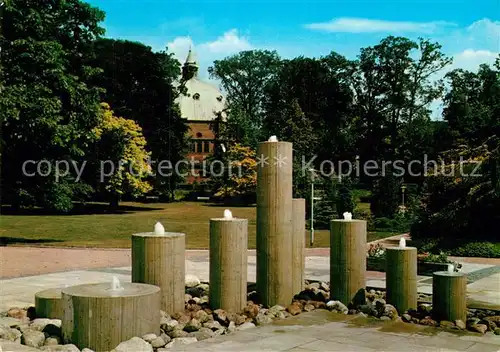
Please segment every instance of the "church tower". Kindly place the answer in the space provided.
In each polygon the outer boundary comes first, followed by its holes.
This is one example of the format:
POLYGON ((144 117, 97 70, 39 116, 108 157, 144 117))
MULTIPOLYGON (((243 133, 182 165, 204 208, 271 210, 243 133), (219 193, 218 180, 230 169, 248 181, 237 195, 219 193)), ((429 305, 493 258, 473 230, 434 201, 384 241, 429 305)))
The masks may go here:
POLYGON ((189 80, 198 76, 198 73, 199 67, 194 56, 194 54, 191 47, 190 46, 189 51, 186 60, 182 68, 182 77, 185 81, 189 80))

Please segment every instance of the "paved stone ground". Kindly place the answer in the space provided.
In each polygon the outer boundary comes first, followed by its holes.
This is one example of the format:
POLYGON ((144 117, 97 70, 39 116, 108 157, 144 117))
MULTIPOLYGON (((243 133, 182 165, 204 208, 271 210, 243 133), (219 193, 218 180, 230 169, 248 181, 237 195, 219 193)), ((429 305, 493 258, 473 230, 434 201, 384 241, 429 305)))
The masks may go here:
MULTIPOLYGON (((85 270, 77 270, 32 276, 27 276, 0 280, 0 312, 17 305, 21 307, 33 304, 35 293, 44 289, 69 286, 88 283, 103 282, 111 282, 113 275, 123 282, 131 282, 131 266, 121 266, 121 267, 103 268, 96 267, 85 270)), ((500 310, 500 272, 483 277, 476 274, 477 280, 468 284, 468 294, 469 304, 476 306, 500 310)), ((186 274, 195 275, 203 281, 209 281, 209 259, 207 251, 188 251, 186 258, 186 274)), ((329 281, 329 256, 308 255, 305 261, 305 278, 313 280, 329 281)), ((373 288, 385 288, 385 273, 368 271, 366 286, 373 288)), ((487 274, 498 267, 490 264, 463 263, 462 271, 469 273, 488 271, 487 274)), ((256 262, 255 251, 250 251, 248 259, 248 282, 256 282, 256 262)), ((425 276, 418 276, 418 291, 424 293, 432 293, 432 278, 425 276)), ((76 262, 81 251, 77 250, 73 255, 76 262)), ((46 262, 52 259, 47 257, 46 262)))
POLYGON ((459 334, 413 324, 374 321, 366 318, 337 314, 322 310, 304 313, 270 325, 247 330, 198 342, 190 345, 175 347, 171 351, 281 351, 296 352, 319 351, 346 351, 359 352, 368 351, 416 351, 420 352, 429 351, 468 351, 495 352, 500 351, 500 337, 489 333, 483 336, 476 334, 463 332, 459 334))

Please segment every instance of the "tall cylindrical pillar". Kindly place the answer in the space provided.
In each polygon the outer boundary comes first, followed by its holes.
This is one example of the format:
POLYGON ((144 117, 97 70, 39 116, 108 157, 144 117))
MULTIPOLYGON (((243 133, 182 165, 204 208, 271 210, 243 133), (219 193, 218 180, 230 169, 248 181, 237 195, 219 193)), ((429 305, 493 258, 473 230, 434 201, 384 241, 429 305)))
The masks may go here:
POLYGON ((417 249, 414 247, 391 247, 386 249, 386 300, 396 308, 401 315, 409 309, 416 309, 418 296, 417 289, 417 249))
POLYGON ((330 230, 330 299, 340 301, 346 305, 350 303, 358 291, 365 288, 366 260, 366 237, 367 225, 365 220, 332 220, 330 230))
POLYGON ((292 204, 292 227, 293 225, 292 238, 292 290, 294 295, 299 293, 303 290, 304 286, 305 253, 305 212, 306 204, 305 199, 299 198, 297 199, 293 199, 292 204))
POLYGON ((161 309, 170 314, 184 311, 185 307, 185 237, 184 233, 170 233, 168 232, 163 235, 156 235, 153 233, 140 233, 132 235, 132 282, 155 285, 161 288, 161 309))
POLYGON ((212 309, 224 309, 226 312, 237 313, 241 312, 246 305, 247 301, 247 272, 248 256, 247 252, 248 244, 248 219, 231 219, 219 218, 210 220, 210 279, 209 302, 212 309))
POLYGON ((257 172, 257 281, 258 293, 263 304, 267 306, 281 305, 286 306, 290 303, 293 297, 292 288, 292 277, 290 273, 290 264, 292 257, 292 166, 293 160, 292 143, 286 142, 268 142, 260 143, 257 150, 258 167, 257 172))
POLYGON ((466 302, 467 296, 466 291, 467 281, 467 277, 465 273, 457 272, 449 272, 444 271, 433 273, 432 317, 438 321, 445 320, 450 321, 459 320, 466 321, 467 315, 467 309, 466 302))

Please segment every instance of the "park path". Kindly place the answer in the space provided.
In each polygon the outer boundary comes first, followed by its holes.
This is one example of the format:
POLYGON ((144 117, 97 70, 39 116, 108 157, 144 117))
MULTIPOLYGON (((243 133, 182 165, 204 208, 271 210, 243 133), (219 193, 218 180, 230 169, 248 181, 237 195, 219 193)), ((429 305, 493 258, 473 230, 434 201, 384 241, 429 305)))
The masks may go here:
MULTIPOLYGON (((6 246, 0 248, 0 278, 4 279, 70 271, 131 266, 131 249, 125 249, 68 248, 49 247, 6 246)), ((464 258, 452 257, 452 259, 463 263, 490 265, 500 266, 500 259, 488 258, 464 258)), ((186 259, 197 261, 208 261, 208 250, 186 250, 186 259)), ((306 257, 329 257, 329 248, 306 248, 306 257)), ((375 241, 370 243, 380 243, 384 246, 392 246, 397 244, 402 236, 409 240, 408 234, 403 234, 375 241)), ((249 255, 255 255, 255 250, 249 250, 249 255)))
MULTIPOLYGON (((84 248, 29 247, 21 246, 8 246, 6 247, 0 247, 0 278, 4 279, 78 270, 118 267, 131 266, 131 249, 106 249, 84 248)), ((186 250, 186 259, 194 259, 198 261, 208 258, 208 250, 186 250)), ((329 249, 319 248, 306 249, 306 256, 329 256, 329 249)), ((249 250, 249 255, 255 255, 255 250, 249 250)))

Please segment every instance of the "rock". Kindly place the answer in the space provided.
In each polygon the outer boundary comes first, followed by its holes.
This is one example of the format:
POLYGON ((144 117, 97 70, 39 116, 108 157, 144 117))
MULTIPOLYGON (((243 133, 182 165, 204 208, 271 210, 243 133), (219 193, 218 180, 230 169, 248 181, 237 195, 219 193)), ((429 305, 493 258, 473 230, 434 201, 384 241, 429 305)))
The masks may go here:
POLYGON ((21 340, 22 344, 23 344, 30 347, 38 348, 44 345, 45 339, 45 335, 43 332, 34 330, 26 330, 22 335, 21 340))
POLYGON ((328 310, 339 312, 345 314, 349 313, 348 312, 348 309, 342 302, 338 301, 329 301, 326 305, 328 310))
POLYGON ((194 332, 199 330, 202 326, 202 324, 196 319, 192 319, 185 325, 184 330, 185 331, 189 333, 190 332, 194 332))
POLYGON ((152 333, 148 334, 147 334, 143 336, 142 337, 143 340, 149 343, 152 343, 150 342, 157 338, 157 335, 152 333))
POLYGON ((165 346, 165 349, 171 349, 176 348, 197 342, 197 339, 194 337, 182 337, 178 338, 175 338, 169 343, 165 346))
POLYGON ((209 285, 205 283, 200 283, 197 287, 202 293, 203 291, 203 295, 208 295, 209 293, 209 285))
POLYGON ((460 329, 465 330, 466 328, 466 324, 461 320, 455 320, 455 322, 454 322, 456 326, 460 329))
POLYGON ((496 315, 492 315, 494 316, 489 316, 484 318, 485 321, 492 322, 498 327, 500 327, 500 316, 496 315))
POLYGON ((352 300, 352 306, 353 308, 357 308, 358 306, 366 304, 366 292, 364 288, 358 290, 352 300))
POLYGON ((50 336, 62 336, 61 326, 57 326, 51 323, 50 323, 46 325, 45 326, 42 331, 43 332, 47 335, 50 336))
POLYGON ((198 304, 204 304, 209 302, 209 296, 207 295, 202 296, 200 299, 200 303, 198 304))
POLYGON ((213 331, 215 331, 223 328, 221 324, 217 321, 210 321, 203 324, 204 329, 205 328, 208 328, 212 330, 213 331))
POLYGON ((319 290, 315 295, 313 298, 314 298, 314 300, 322 302, 327 302, 329 298, 329 293, 326 292, 322 290, 319 290))
POLYGON ((225 324, 227 321, 227 315, 225 311, 221 309, 218 309, 213 312, 213 314, 214 318, 222 324, 225 324))
POLYGON ((20 339, 22 334, 19 330, 5 326, 0 326, 0 339, 16 342, 17 340, 20 344, 20 339))
POLYGON ((325 282, 321 282, 320 285, 319 289, 320 288, 322 290, 326 291, 330 291, 330 289, 329 285, 325 282))
POLYGON ((15 307, 8 310, 7 315, 7 317, 16 318, 14 319, 24 320, 26 317, 27 319, 27 312, 26 310, 15 307))
POLYGON ((428 315, 431 311, 432 306, 429 304, 421 303, 423 304, 419 304, 417 308, 417 312, 423 314, 428 315))
POLYGON ((166 335, 168 334, 162 333, 161 332, 160 336, 165 343, 166 344, 170 342, 171 340, 170 336, 166 335))
POLYGON ((408 314, 404 314, 401 316, 403 321, 406 322, 411 322, 412 317, 410 317, 412 316, 408 314))
POLYGON ((33 320, 31 324, 30 325, 30 329, 39 331, 43 331, 45 327, 49 324, 55 325, 55 326, 60 328, 62 323, 60 319, 54 319, 38 318, 34 320, 33 320))
POLYGON ((115 347, 114 351, 119 352, 153 352, 153 347, 142 339, 138 337, 134 337, 126 341, 122 342, 116 347, 115 347))
POLYGON ((385 310, 386 301, 384 299, 380 298, 376 298, 373 302, 373 306, 376 311, 376 316, 379 317, 383 315, 385 310))
POLYGON ((193 318, 194 318, 199 321, 199 322, 203 324, 204 323, 212 319, 212 317, 207 313, 203 310, 200 310, 195 313, 193 318))
POLYGON ((94 352, 94 351, 88 348, 84 348, 80 351, 83 352, 94 352))
POLYGON ((19 325, 23 324, 23 322, 22 320, 10 317, 0 317, 0 326, 13 327, 19 326, 19 325))
POLYGON ((468 329, 472 326, 478 324, 480 321, 480 319, 476 318, 469 318, 471 319, 467 319, 466 324, 467 329, 468 329))
POLYGON ((488 327, 484 324, 475 324, 469 327, 470 332, 471 331, 476 332, 483 334, 488 330, 488 327))
POLYGON ((274 305, 268 310, 269 314, 276 316, 278 313, 286 310, 286 308, 280 305, 274 305))
POLYGON ((455 326, 455 324, 454 323, 450 321, 443 320, 441 321, 440 322, 440 327, 443 328, 454 328, 455 326))
POLYGON ((237 326, 238 326, 246 322, 248 318, 247 316, 243 314, 244 315, 237 314, 235 317, 234 321, 237 326))
MULTIPOLYGON (((153 348, 160 348, 166 345, 166 343, 163 338, 159 336, 160 337, 157 337, 151 341, 150 342, 153 348)), ((170 339, 169 340, 170 342, 170 339)))
POLYGON ((230 333, 234 332, 236 330, 236 326, 234 322, 230 322, 227 328, 227 331, 230 333))
POLYGON ((193 332, 189 334, 189 337, 195 337, 199 341, 205 340, 211 338, 215 336, 215 334, 211 329, 205 328, 201 328, 199 331, 193 332))
POLYGON ((46 346, 51 345, 59 345, 61 342, 61 338, 58 336, 53 336, 46 338, 44 345, 45 344, 46 346))
POLYGON ((254 323, 250 322, 245 322, 245 323, 241 325, 236 328, 237 331, 247 330, 248 329, 254 328, 257 326, 254 323))
POLYGON ((193 275, 186 275, 185 278, 185 286, 188 288, 192 288, 197 286, 202 282, 200 282, 199 278, 193 275))
POLYGON ((259 306, 251 302, 248 302, 246 306, 243 310, 243 314, 244 314, 248 317, 253 319, 255 317, 259 314, 259 306))
POLYGON ((186 289, 186 294, 190 295, 194 300, 194 298, 198 298, 202 296, 203 292, 202 290, 197 287, 191 287, 186 289))
POLYGON ((420 320, 419 322, 421 325, 432 326, 438 326, 438 323, 430 317, 425 317, 425 318, 420 320))
POLYGON ((496 328, 494 331, 495 336, 496 335, 500 335, 500 328, 496 328))
POLYGON ((302 308, 297 302, 293 302, 292 304, 287 307, 287 311, 293 316, 300 314, 302 312, 302 308))
POLYGON ((315 310, 315 309, 314 305, 310 304, 306 304, 303 308, 304 311, 309 312, 315 310))
POLYGON ((178 312, 180 313, 175 313, 173 316, 174 319, 178 321, 179 325, 184 325, 188 323, 191 319, 190 315, 188 315, 183 312, 178 312))
POLYGON ((486 319, 489 317, 485 317, 480 323, 485 325, 487 326, 489 331, 495 331, 493 330, 497 327, 496 325, 493 321, 486 319))
POLYGON ((363 313, 369 315, 374 315, 376 312, 372 306, 370 305, 365 305, 367 304, 358 306, 358 310, 363 313))
POLYGON ((80 351, 76 346, 72 344, 67 344, 69 345, 46 345, 39 348, 43 351, 48 352, 80 352, 80 351))
POLYGON ((191 295, 186 293, 185 296, 185 301, 186 303, 192 300, 193 298, 191 295))
POLYGON ((166 322, 162 324, 161 323, 161 327, 164 331, 168 332, 172 331, 178 327, 179 326, 179 322, 177 320, 171 319, 166 322))
POLYGON ((180 329, 175 329, 169 332, 167 332, 167 335, 173 339, 177 338, 186 337, 188 336, 188 332, 185 331, 180 329))
POLYGON ((320 283, 316 282, 314 282, 307 285, 305 289, 307 290, 320 289, 320 283))
POLYGON ((255 324, 258 325, 263 325, 271 323, 273 321, 271 317, 271 316, 263 314, 258 314, 254 319, 255 324))
POLYGON ((391 321, 392 319, 390 317, 386 316, 382 316, 381 315, 380 320, 385 321, 391 321))
POLYGON ((397 310, 393 305, 387 304, 386 304, 383 311, 382 316, 384 316, 388 317, 392 320, 394 320, 399 316, 397 310))

